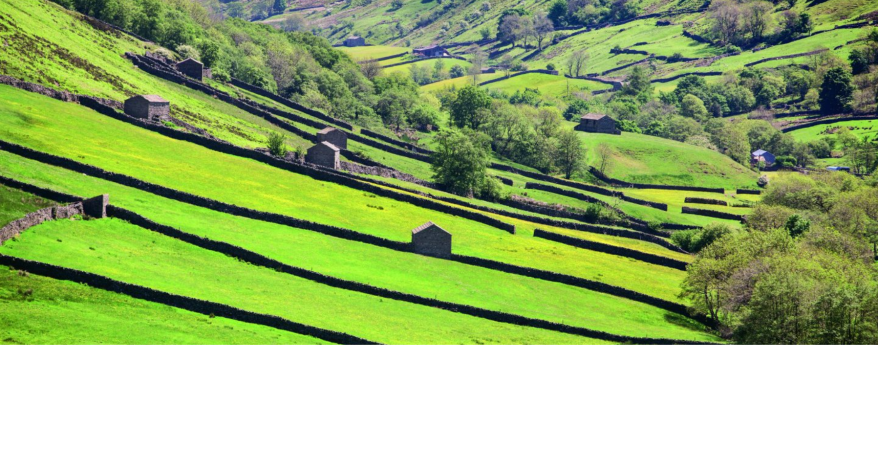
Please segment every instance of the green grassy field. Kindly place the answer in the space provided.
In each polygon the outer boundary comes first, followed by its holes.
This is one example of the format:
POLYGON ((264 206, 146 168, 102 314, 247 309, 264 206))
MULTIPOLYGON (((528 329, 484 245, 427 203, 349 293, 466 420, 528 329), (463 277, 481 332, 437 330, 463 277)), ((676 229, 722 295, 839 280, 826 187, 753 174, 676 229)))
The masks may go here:
POLYGON ((212 317, 89 287, 78 283, 56 280, 0 267, 0 344, 246 344, 288 344, 305 345, 328 344, 319 339, 280 330, 218 317, 212 317))
MULTIPOLYGON (((199 235, 241 246, 289 264, 346 279, 454 302, 553 320, 557 322, 578 323, 614 333, 662 333, 666 313, 631 301, 560 284, 497 272, 473 266, 395 251, 327 236, 313 232, 237 217, 187 205, 112 184, 100 185, 100 191, 109 191, 114 204, 137 211, 156 221, 199 235)), ((9 161, 11 170, 20 175, 35 174, 34 181, 63 181, 65 186, 46 185, 72 192, 90 194, 94 192, 94 179, 46 166, 34 166, 31 170, 21 165, 25 160, 9 161)), ((636 267, 638 261, 616 257, 616 262, 626 262, 636 267)))
POLYGON ((411 48, 382 45, 375 45, 371 46, 351 47, 341 46, 338 49, 348 54, 355 61, 360 61, 381 58, 402 53, 406 53, 411 52, 411 48))
POLYGON ((454 313, 333 288, 271 270, 254 266, 112 219, 92 221, 60 220, 43 224, 24 232, 19 240, 5 244, 0 250, 5 254, 37 260, 105 275, 115 279, 177 294, 200 298, 262 313, 274 314, 297 322, 346 333, 382 343, 409 344, 457 343, 576 344, 596 341, 586 338, 504 324, 454 313))
POLYGON ((615 150, 607 173, 611 177, 630 182, 674 185, 701 186, 731 188, 754 188, 758 175, 746 167, 715 151, 671 140, 632 133, 624 132, 620 135, 579 133, 588 150, 586 162, 598 168, 599 157, 594 151, 597 145, 603 143, 612 146, 615 150))
MULTIPOLYGON (((173 140, 99 115, 75 105, 8 88, 0 88, 4 95, 0 116, 6 128, 0 126, 0 137, 11 141, 181 190, 255 209, 290 215, 401 241, 408 241, 410 229, 430 219, 456 234, 455 252, 557 271, 624 285, 633 282, 628 278, 643 273, 643 266, 633 267, 627 272, 617 271, 603 278, 604 272, 617 260, 614 256, 574 250, 568 251, 570 261, 557 262, 557 245, 529 237, 535 225, 520 220, 496 218, 515 223, 521 231, 515 236, 478 223, 344 187, 318 181, 250 160, 217 153, 188 143, 173 140), (49 117, 41 114, 40 103, 52 103, 56 112, 67 112, 49 117), (63 139, 76 131, 76 141, 63 139), (16 105, 15 97, 24 97, 24 103, 16 105), (89 125, 88 131, 82 131, 83 121, 89 125)), ((680 276, 657 266, 652 274, 655 283, 640 283, 643 292, 675 299, 680 276)), ((644 242, 570 231, 571 235, 663 253, 663 248, 644 242)))
POLYGON ((537 73, 530 73, 486 85, 485 88, 492 90, 496 90, 510 94, 516 91, 522 91, 526 88, 538 89, 542 95, 552 98, 559 98, 567 95, 569 89, 570 94, 577 92, 587 92, 612 88, 609 84, 583 80, 571 80, 564 77, 537 73))
MULTIPOLYGON (((848 128, 852 134, 861 139, 874 140, 878 135, 878 120, 857 120, 847 121, 841 120, 828 125, 818 125, 791 131, 787 134, 792 135, 796 140, 807 142, 823 139, 833 139, 837 137, 837 130, 843 127, 848 128)), ((841 148, 840 144, 836 144, 836 150, 841 148)))

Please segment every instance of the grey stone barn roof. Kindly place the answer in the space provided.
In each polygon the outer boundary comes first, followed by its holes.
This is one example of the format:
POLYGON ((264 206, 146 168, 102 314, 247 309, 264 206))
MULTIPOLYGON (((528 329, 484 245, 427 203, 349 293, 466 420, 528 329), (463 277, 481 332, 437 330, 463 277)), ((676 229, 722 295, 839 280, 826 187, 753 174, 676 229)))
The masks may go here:
POLYGON ((199 61, 191 58, 188 58, 178 63, 179 66, 181 64, 196 63, 200 65, 204 65, 199 61))
POLYGON ((753 156, 761 156, 770 152, 768 152, 764 150, 760 149, 752 153, 753 156))
POLYGON ((328 147, 334 151, 340 151, 340 149, 333 144, 329 143, 330 142, 323 141, 321 144, 328 147))
POLYGON ((319 131, 318 134, 324 134, 337 130, 337 128, 331 127, 328 126, 319 131))
POLYGON ((416 234, 428 229, 434 227, 447 234, 452 235, 447 231, 446 231, 437 225, 430 221, 412 230, 412 234, 416 234))
POLYGON ((167 103, 169 102, 161 97, 162 96, 156 95, 136 95, 135 98, 140 97, 152 103, 167 103))
POLYGON ((581 119, 590 120, 598 120, 606 117, 608 117, 604 114, 589 113, 582 116, 581 119))

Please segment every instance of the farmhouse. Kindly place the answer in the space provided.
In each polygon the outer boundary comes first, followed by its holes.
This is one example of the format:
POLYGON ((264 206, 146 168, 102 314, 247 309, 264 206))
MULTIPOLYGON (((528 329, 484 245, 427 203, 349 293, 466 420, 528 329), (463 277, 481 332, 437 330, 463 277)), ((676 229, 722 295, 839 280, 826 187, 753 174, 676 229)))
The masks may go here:
POLYGON ((764 167, 770 167, 774 165, 776 160, 774 154, 764 150, 760 149, 751 153, 751 165, 758 166, 761 162, 764 167))
POLYGON ((417 48, 412 51, 414 56, 422 58, 431 57, 447 57, 451 55, 446 49, 438 45, 432 45, 427 47, 417 48))
POLYGON ((340 158, 340 149, 331 143, 325 142, 319 142, 308 149, 305 159, 306 162, 320 166, 329 167, 335 169, 339 168, 340 158))
POLYGON ((205 70, 203 64, 195 59, 188 58, 176 64, 176 69, 188 77, 201 81, 205 75, 205 70))
POLYGON ((830 171, 839 171, 850 172, 850 167, 846 166, 829 166, 825 168, 830 171))
POLYGON ((452 235, 437 225, 432 222, 428 222, 412 230, 412 239, 411 243, 413 252, 424 255, 439 257, 451 257, 451 245, 452 235))
POLYGON ((350 36, 344 40, 344 45, 348 47, 355 47, 366 46, 365 39, 359 36, 350 36))
POLYGON ((327 127, 317 132, 317 142, 326 142, 331 144, 340 149, 347 149, 347 135, 342 131, 332 127, 327 127))
POLYGON ((608 116, 603 114, 588 113, 582 116, 580 120, 580 124, 576 127, 576 130, 593 133, 616 134, 621 134, 621 131, 617 128, 615 120, 608 116))
POLYGON ((170 114, 169 110, 170 102, 157 95, 136 95, 126 100, 123 105, 124 113, 133 117, 146 119, 161 118, 168 118, 170 114))

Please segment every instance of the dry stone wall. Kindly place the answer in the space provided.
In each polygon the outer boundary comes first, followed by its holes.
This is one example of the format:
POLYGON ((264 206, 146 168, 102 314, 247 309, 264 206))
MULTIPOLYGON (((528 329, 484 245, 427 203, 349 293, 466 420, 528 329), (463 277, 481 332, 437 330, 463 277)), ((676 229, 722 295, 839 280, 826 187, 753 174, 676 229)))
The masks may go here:
POLYGON ((252 312, 223 304, 169 293, 115 280, 104 276, 40 262, 12 257, 0 254, 0 265, 55 279, 75 282, 85 284, 91 287, 121 294, 205 315, 211 315, 248 323, 256 324, 313 337, 333 343, 351 345, 372 345, 376 343, 344 333, 323 329, 291 321, 277 316, 252 312))
POLYGON ((688 264, 686 262, 662 256, 647 253, 636 250, 601 243, 555 233, 539 229, 534 229, 534 236, 581 248, 592 250, 624 257, 685 271, 688 264))
POLYGON ((729 204, 725 201, 705 198, 691 197, 686 197, 684 200, 685 203, 704 204, 709 205, 713 205, 726 206, 729 204))
POLYGON ((692 214, 715 218, 739 221, 743 222, 745 220, 745 216, 741 215, 705 209, 684 206, 682 209, 682 213, 687 214, 692 214))

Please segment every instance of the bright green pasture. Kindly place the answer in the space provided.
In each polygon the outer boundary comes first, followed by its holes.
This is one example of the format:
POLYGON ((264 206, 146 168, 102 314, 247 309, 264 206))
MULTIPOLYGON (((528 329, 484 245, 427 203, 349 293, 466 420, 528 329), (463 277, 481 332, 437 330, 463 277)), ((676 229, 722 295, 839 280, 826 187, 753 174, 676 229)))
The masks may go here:
POLYGON ((86 271, 172 293, 210 300, 261 313, 274 314, 301 323, 343 332, 378 342, 400 344, 458 344, 463 343, 542 344, 571 344, 595 341, 586 338, 500 323, 412 304, 334 288, 265 268, 255 266, 113 219, 85 221, 70 219, 45 223, 24 232, 19 240, 5 244, 0 252, 86 271))
POLYGON ((412 48, 382 45, 375 45, 371 46, 349 47, 343 46, 336 48, 342 51, 349 55, 355 61, 361 61, 381 58, 402 53, 410 52, 412 48))
POLYGON ((538 89, 542 95, 558 98, 564 96, 568 93, 568 84, 569 86, 569 93, 580 92, 589 92, 597 90, 612 88, 610 85, 592 81, 582 80, 568 79, 563 76, 559 76, 536 73, 529 73, 486 85, 485 88, 510 93, 517 91, 522 91, 526 88, 538 89))
MULTIPOLYGON (((421 87, 423 89, 432 92, 436 92, 454 87, 455 88, 461 88, 472 83, 474 77, 465 75, 457 78, 453 78, 435 82, 421 87)), ((503 76, 501 73, 495 73, 482 74, 476 76, 477 83, 497 79, 503 76)), ((491 88, 491 85, 486 86, 491 88)))
MULTIPOLYGON (((741 215, 752 213, 752 207, 738 207, 704 204, 684 203, 686 197, 721 200, 730 204, 744 204, 760 200, 760 195, 738 195, 732 192, 725 194, 653 189, 626 189, 624 194, 640 199, 668 204, 668 212, 681 213, 681 208, 685 206, 741 215)), ((734 225, 739 225, 737 221, 725 220, 716 220, 698 215, 686 215, 692 219, 699 219, 704 220, 700 224, 706 224, 716 221, 726 221, 734 225)))
POLYGON ((611 146, 615 149, 608 172, 611 177, 630 182, 675 185, 701 186, 731 188, 747 188, 754 187, 758 175, 746 167, 719 153, 708 149, 667 139, 632 133, 624 132, 620 135, 579 133, 588 150, 587 163, 598 168, 598 154, 594 152, 597 145, 603 143, 611 146))
MULTIPOLYGON (((557 244, 530 237, 534 227, 540 226, 514 219, 496 218, 517 224, 520 234, 512 235, 483 224, 291 173, 255 161, 214 152, 187 142, 177 141, 100 115, 82 107, 19 91, 34 104, 16 105, 0 97, 0 137, 30 147, 217 200, 265 211, 285 214, 401 241, 409 241, 410 230, 426 221, 432 220, 455 234, 455 250, 460 253, 568 273, 624 286, 636 283, 642 292, 675 300, 682 273, 653 265, 649 282, 632 278, 642 276, 649 265, 618 267, 618 257, 589 251, 568 249, 569 260, 558 261, 557 244), (53 105, 40 107, 42 102, 53 105), (50 117, 42 113, 54 112, 50 117)), ((622 244, 659 254, 668 251, 650 243, 570 231, 574 235, 614 244, 622 244)))
MULTIPOLYGON (((838 129, 842 127, 848 128, 852 134, 862 139, 874 140, 878 135, 878 120, 856 120, 848 121, 840 120, 831 124, 818 125, 791 131, 787 134, 792 135, 796 140, 807 142, 815 141, 821 139, 829 139, 836 138, 838 129)), ((837 144, 837 149, 840 149, 840 144, 837 144)))
POLYGON ((246 344, 295 344, 300 345, 329 344, 323 340, 258 325, 217 317, 211 317, 74 283, 11 270, 0 266, 0 344, 246 344))
POLYGON ((25 192, 12 188, 0 184, 0 227, 28 213, 36 210, 40 208, 52 206, 57 204, 52 202, 25 192))
MULTIPOLYGON (((617 333, 645 336, 689 337, 688 331, 667 325, 664 320, 674 318, 660 310, 636 302, 582 289, 438 259, 405 253, 327 236, 317 233, 233 216, 177 202, 61 169, 18 158, 0 161, 23 180, 81 195, 109 192, 113 204, 136 211, 154 220, 195 234, 241 246, 289 264, 346 279, 453 302, 482 307, 617 333)), ((616 261, 636 265, 637 261, 616 257, 616 261)), ((562 245, 556 252, 563 255, 566 249, 562 245)))
POLYGON ((471 67, 471 63, 462 60, 452 59, 430 59, 432 60, 414 61, 401 65, 380 69, 385 76, 394 73, 401 73, 406 75, 410 74, 413 67, 424 67, 428 69, 432 72, 437 61, 441 62, 443 66, 446 70, 449 70, 456 65, 460 66, 465 70, 471 67))
MULTIPOLYGON (((146 45, 125 35, 116 36, 96 30, 81 19, 77 13, 70 13, 54 3, 47 1, 17 0, 0 0, 0 42, 6 41, 10 44, 3 51, 0 73, 51 87, 60 87, 76 93, 96 96, 122 101, 135 94, 157 94, 170 101, 172 115, 191 124, 207 130, 216 137, 240 145, 250 147, 263 146, 270 131, 285 132, 260 117, 252 115, 205 94, 152 76, 138 69, 122 55, 126 52, 143 53, 146 45), (42 50, 39 55, 33 53, 33 47, 42 50)), ((288 144, 293 147, 306 145, 307 141, 288 135, 288 144)), ((221 84, 209 81, 215 88, 222 88, 221 84)))

